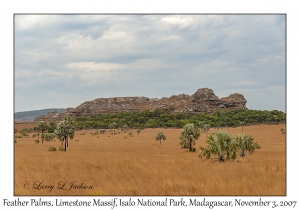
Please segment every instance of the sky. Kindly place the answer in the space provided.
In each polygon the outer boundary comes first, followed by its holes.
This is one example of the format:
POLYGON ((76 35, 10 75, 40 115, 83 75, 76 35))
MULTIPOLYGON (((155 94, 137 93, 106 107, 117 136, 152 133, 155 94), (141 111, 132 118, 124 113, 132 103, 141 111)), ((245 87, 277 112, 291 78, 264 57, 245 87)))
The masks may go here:
POLYGON ((240 93, 244 95, 249 109, 264 110, 277 110, 286 111, 286 16, 278 14, 258 15, 209 15, 203 14, 169 15, 58 15, 24 15, 14 14, 14 104, 15 112, 54 108, 78 107, 83 102, 101 98, 129 96, 143 96, 151 98, 169 97, 183 93, 191 95, 198 89, 206 87, 212 89, 219 98, 225 97, 233 93, 240 93))

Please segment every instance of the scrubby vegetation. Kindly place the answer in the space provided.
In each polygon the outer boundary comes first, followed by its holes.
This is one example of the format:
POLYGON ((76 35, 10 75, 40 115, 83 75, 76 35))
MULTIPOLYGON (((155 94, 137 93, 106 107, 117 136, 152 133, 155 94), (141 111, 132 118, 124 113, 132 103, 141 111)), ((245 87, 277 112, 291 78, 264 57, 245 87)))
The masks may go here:
POLYGON ((132 132, 129 132, 129 136, 132 137, 134 136, 132 132))
POLYGON ((287 133, 286 132, 284 128, 281 128, 280 130, 282 133, 283 134, 287 133))
POLYGON ((56 151, 56 148, 51 146, 48 151, 56 151))
POLYGON ((124 130, 128 128, 155 128, 159 127, 172 128, 180 128, 189 123, 197 125, 202 121, 202 125, 209 125, 210 127, 204 127, 205 132, 211 127, 220 128, 223 127, 229 127, 242 126, 260 123, 271 123, 286 122, 286 115, 284 112, 276 110, 269 111, 253 110, 240 110, 216 111, 211 114, 173 113, 172 114, 170 109, 160 109, 152 112, 148 110, 131 113, 129 112, 123 112, 111 114, 96 114, 89 116, 84 116, 76 118, 75 125, 76 129, 83 129, 92 128, 96 129, 100 128, 104 129, 111 128, 109 129, 123 128, 124 130))

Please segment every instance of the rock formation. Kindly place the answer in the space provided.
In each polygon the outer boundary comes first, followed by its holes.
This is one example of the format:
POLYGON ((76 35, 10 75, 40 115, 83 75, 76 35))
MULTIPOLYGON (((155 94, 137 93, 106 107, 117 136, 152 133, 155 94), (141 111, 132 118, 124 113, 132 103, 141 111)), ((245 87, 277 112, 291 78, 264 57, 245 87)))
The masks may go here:
POLYGON ((247 109, 246 105, 247 101, 242 94, 236 93, 220 99, 214 94, 213 90, 207 88, 203 88, 197 90, 193 95, 181 94, 168 97, 164 97, 160 99, 154 98, 151 99, 146 97, 124 97, 102 98, 98 98, 92 101, 87 101, 75 108, 70 108, 66 109, 65 113, 50 112, 46 115, 37 117, 34 121, 47 120, 53 120, 57 121, 62 119, 65 116, 75 117, 84 116, 88 116, 92 114, 126 112, 133 112, 145 110, 153 111, 156 109, 168 109, 172 112, 176 113, 180 112, 199 113, 211 113, 217 110, 243 109, 247 109))

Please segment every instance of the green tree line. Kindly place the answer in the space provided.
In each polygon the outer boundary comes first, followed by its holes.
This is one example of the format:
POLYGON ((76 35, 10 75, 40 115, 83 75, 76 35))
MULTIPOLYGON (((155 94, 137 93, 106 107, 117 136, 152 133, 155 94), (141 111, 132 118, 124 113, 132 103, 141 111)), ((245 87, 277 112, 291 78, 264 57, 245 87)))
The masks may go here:
POLYGON ((136 112, 122 112, 110 114, 95 114, 88 116, 77 117, 75 121, 75 129, 103 128, 106 129, 115 122, 115 128, 122 128, 125 124, 131 128, 155 128, 159 127, 180 128, 189 123, 193 123, 197 125, 201 122, 209 125, 212 127, 231 127, 240 126, 241 122, 245 125, 260 123, 269 123, 286 122, 286 113, 276 110, 269 111, 267 110, 238 110, 220 111, 216 111, 211 114, 173 113, 172 114, 170 109, 158 109, 152 112, 148 110, 136 112))

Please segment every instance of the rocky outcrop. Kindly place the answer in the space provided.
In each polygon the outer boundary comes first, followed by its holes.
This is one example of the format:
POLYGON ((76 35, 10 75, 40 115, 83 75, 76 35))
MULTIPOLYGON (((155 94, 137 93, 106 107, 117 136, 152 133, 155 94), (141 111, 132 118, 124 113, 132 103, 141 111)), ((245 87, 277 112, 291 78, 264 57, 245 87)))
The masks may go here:
POLYGON ((246 105, 247 101, 242 94, 236 93, 232 94, 231 94, 227 97, 221 98, 223 99, 220 99, 224 101, 224 105, 227 107, 234 107, 243 109, 247 109, 246 105))
POLYGON ((46 120, 53 120, 57 121, 62 119, 65 116, 75 117, 84 116, 88 116, 92 114, 126 112, 134 112, 144 110, 148 110, 153 111, 157 109, 168 109, 172 112, 176 113, 180 112, 201 113, 211 113, 217 110, 240 109, 247 109, 246 105, 247 101, 242 94, 236 93, 220 99, 214 94, 213 90, 206 88, 200 88, 193 95, 184 94, 174 95, 170 97, 164 97, 160 99, 143 97, 124 97, 102 98, 98 98, 92 101, 87 101, 75 108, 70 108, 66 109, 65 113, 50 112, 46 115, 35 118, 35 121, 46 120))
POLYGON ((193 100, 219 100, 219 99, 214 93, 212 89, 204 88, 200 89, 199 89, 191 96, 193 100))

